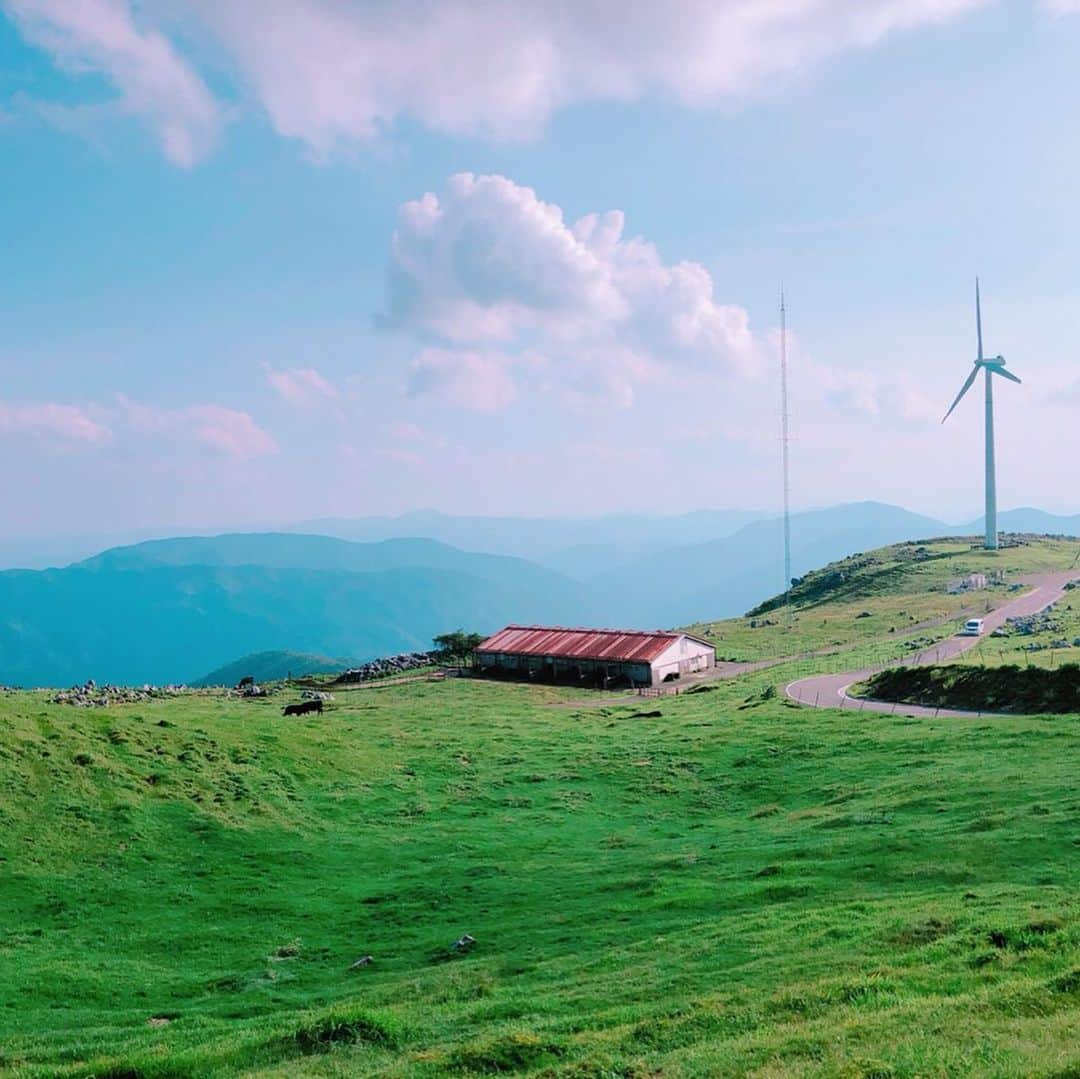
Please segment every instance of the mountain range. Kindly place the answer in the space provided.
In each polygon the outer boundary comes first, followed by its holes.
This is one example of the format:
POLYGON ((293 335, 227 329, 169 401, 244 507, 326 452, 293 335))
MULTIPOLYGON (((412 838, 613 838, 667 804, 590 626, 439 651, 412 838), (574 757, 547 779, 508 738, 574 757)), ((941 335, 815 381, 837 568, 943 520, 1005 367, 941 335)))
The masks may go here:
MULTIPOLYGON (((318 523, 320 528, 370 537, 367 541, 295 531, 163 539, 117 547, 59 569, 0 571, 0 683, 27 685, 67 685, 87 679, 123 683, 193 681, 250 653, 305 653, 359 661, 395 652, 426 649, 434 635, 460 627, 486 633, 508 622, 613 625, 655 628, 736 615, 782 589, 782 522, 777 517, 749 520, 735 512, 691 514, 676 518, 613 517, 581 521, 451 517, 437 514, 318 523), (393 528, 427 529, 438 536, 380 536, 393 528), (467 551, 444 540, 449 535, 475 548, 467 551)), ((792 572, 796 576, 844 555, 902 540, 981 533, 980 521, 957 527, 892 506, 867 501, 794 515, 792 521, 792 572)), ((1074 535, 1080 533, 1080 517, 1058 517, 1030 508, 1001 514, 1003 530, 1074 535)))

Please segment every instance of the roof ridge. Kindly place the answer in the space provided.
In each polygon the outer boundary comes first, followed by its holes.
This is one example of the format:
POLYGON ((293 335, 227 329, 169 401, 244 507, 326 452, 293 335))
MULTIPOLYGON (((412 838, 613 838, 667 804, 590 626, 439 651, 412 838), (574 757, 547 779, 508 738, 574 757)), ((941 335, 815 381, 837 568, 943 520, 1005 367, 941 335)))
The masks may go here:
POLYGON ((512 623, 503 628, 507 630, 523 630, 584 633, 623 636, 677 637, 690 635, 683 631, 673 630, 653 630, 598 628, 582 626, 545 625, 537 624, 522 624, 512 623))

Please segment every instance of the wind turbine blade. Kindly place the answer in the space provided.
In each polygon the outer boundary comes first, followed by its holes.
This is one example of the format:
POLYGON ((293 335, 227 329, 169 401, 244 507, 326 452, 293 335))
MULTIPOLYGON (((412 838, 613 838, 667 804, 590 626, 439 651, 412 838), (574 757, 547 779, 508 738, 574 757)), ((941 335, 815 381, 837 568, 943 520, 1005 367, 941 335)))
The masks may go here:
POLYGON ((971 387, 979 373, 980 367, 976 365, 971 372, 948 411, 943 418, 942 423, 945 422, 971 387))
POLYGON ((1022 384, 1021 379, 1014 374, 1003 367, 993 365, 989 365, 989 369, 994 373, 1013 381, 1018 384, 1022 384))
POLYGON ((977 276, 976 281, 976 298, 977 320, 978 358, 979 362, 983 360, 983 345, 981 321, 981 306, 979 284, 979 279, 977 276))

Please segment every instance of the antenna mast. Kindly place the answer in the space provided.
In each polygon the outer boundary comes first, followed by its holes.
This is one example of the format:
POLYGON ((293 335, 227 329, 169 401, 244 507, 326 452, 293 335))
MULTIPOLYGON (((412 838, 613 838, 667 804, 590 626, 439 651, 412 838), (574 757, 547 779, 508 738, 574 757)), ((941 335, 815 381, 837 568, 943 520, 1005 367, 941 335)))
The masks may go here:
POLYGON ((791 625, 790 591, 791 587, 790 487, 789 464, 789 420, 787 374, 786 315, 783 286, 780 295, 780 357, 781 379, 781 426, 783 489, 784 568, 784 598, 788 629, 791 625))

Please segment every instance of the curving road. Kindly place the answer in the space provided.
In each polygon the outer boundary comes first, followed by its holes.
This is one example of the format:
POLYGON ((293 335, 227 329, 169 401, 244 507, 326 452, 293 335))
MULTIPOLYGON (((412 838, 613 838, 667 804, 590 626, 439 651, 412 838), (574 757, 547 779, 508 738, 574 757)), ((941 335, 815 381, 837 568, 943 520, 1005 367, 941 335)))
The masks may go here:
MULTIPOLYGON (((854 707, 866 711, 889 712, 912 716, 969 716, 972 712, 850 697, 847 692, 849 687, 868 678, 880 668, 867 668, 844 673, 814 676, 794 681, 785 687, 786 696, 803 705, 831 708, 854 707)), ((1069 582, 1080 578, 1076 570, 1025 575, 1019 581, 1032 589, 983 616, 985 632, 989 633, 1006 623, 1007 619, 1035 614, 1061 599, 1069 582)), ((954 658, 976 646, 983 638, 954 636, 907 659, 899 660, 892 666, 917 666, 928 665, 954 658)))

